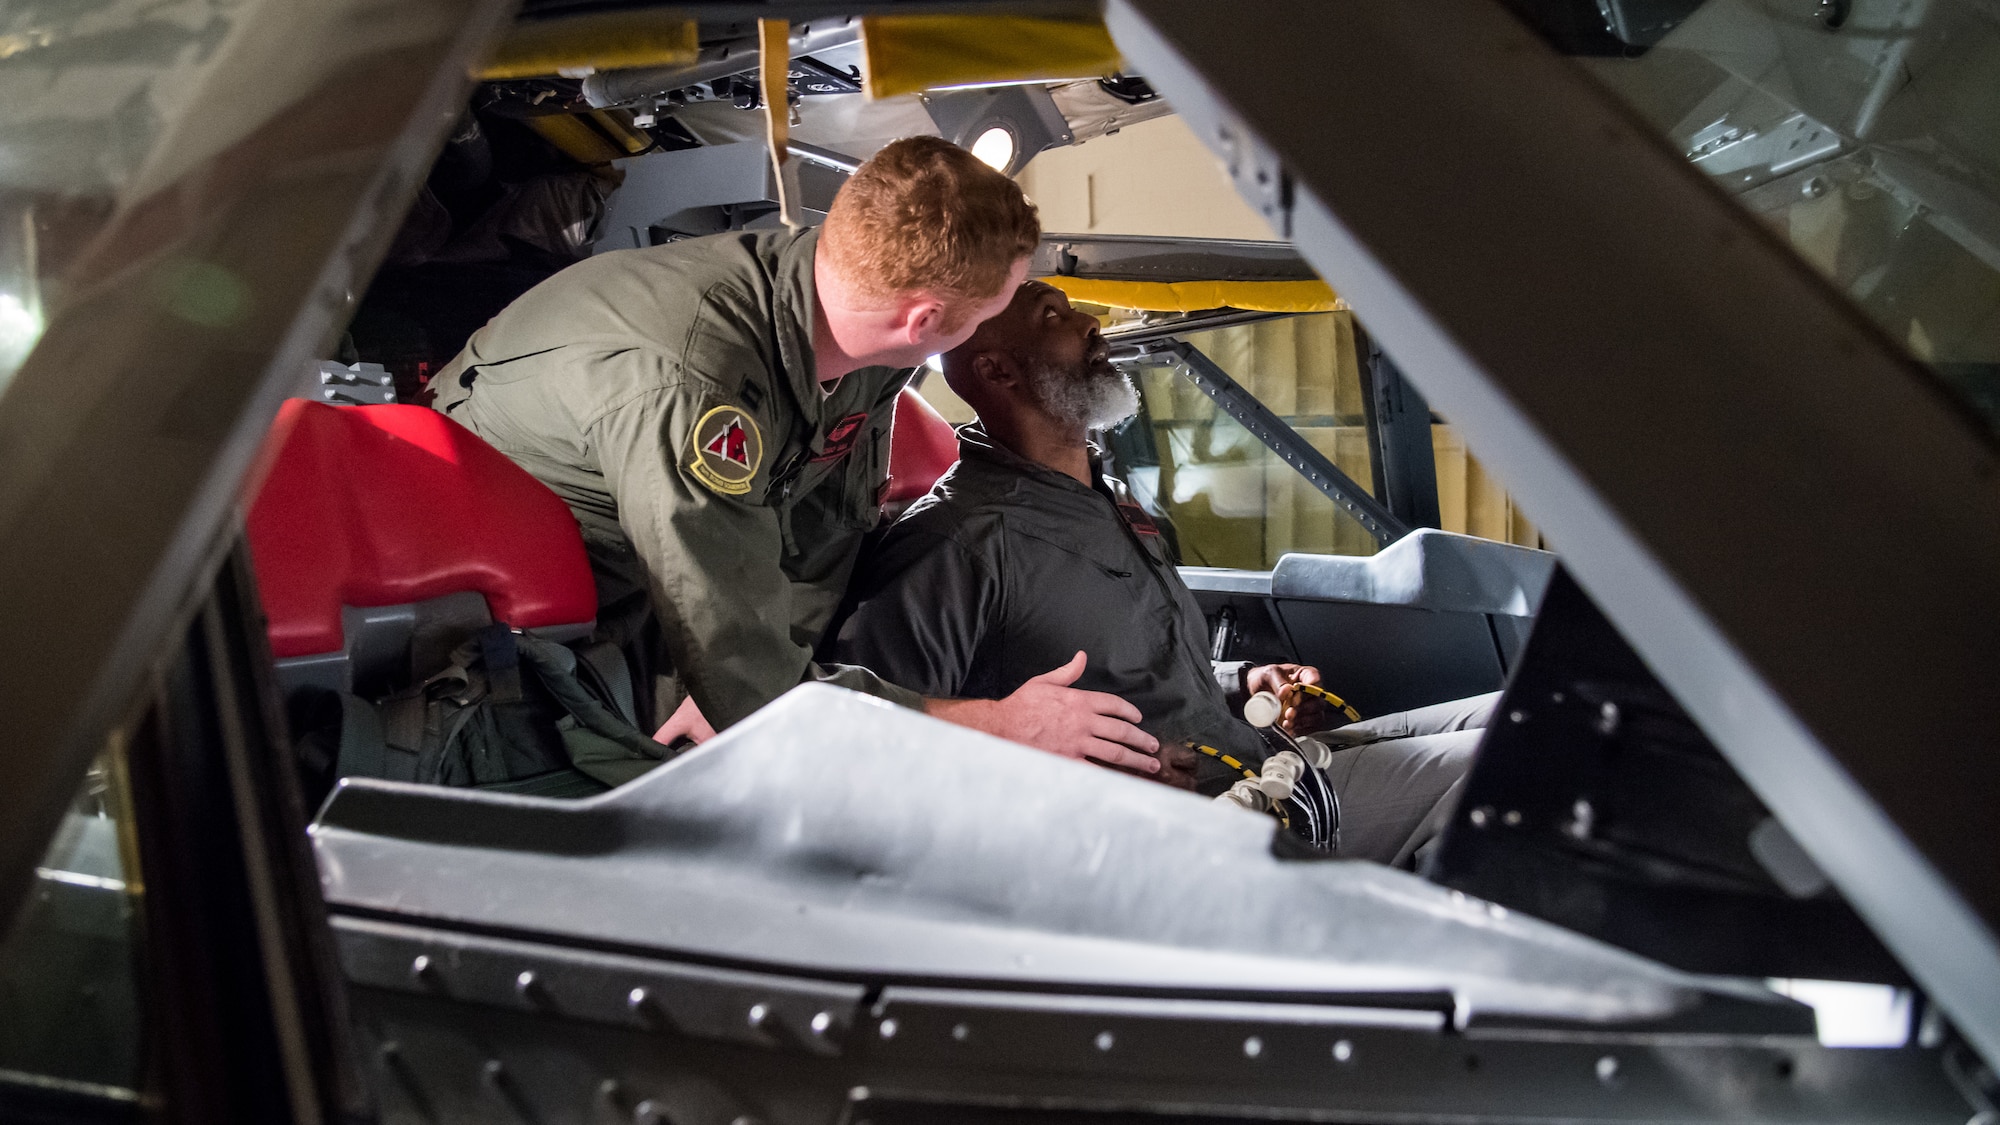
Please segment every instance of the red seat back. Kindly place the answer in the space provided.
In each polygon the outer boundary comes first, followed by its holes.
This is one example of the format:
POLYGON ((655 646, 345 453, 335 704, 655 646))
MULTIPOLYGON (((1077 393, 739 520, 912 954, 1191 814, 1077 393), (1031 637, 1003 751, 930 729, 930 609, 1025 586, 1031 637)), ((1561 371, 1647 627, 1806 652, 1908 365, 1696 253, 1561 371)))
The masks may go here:
POLYGON ((248 537, 276 658, 339 652, 343 649, 342 608, 403 605, 468 591, 484 595, 493 619, 523 629, 588 623, 597 612, 594 583, 576 522, 565 504, 543 484, 462 426, 427 408, 407 405, 339 406, 293 399, 284 404, 265 448, 270 470, 248 516, 248 537))
POLYGON ((888 501, 892 507, 906 505, 927 494, 936 482, 958 460, 958 442, 952 427, 915 389, 905 388, 899 396, 892 428, 888 501))

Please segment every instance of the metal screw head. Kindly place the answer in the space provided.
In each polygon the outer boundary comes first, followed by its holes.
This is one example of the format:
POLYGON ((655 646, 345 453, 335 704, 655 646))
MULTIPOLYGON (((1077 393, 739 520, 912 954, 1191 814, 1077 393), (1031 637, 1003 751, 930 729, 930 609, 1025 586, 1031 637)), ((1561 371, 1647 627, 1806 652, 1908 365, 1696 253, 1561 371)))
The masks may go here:
POLYGON ((1606 1055, 1598 1059, 1595 1064, 1595 1073, 1600 1082, 1609 1085, 1616 1081, 1620 1072, 1620 1064, 1616 1056, 1606 1055))
POLYGON ((1594 830, 1595 810, 1589 800, 1579 797, 1572 805, 1572 818, 1568 824, 1564 826, 1564 831, 1574 839, 1582 840, 1590 838, 1594 830))
POLYGON ((515 980, 515 988, 518 995, 525 999, 531 998, 539 991, 540 983, 537 974, 531 970, 524 970, 518 974, 515 980))
POLYGON ((1801 188, 1801 193, 1804 198, 1811 199, 1816 199, 1825 195, 1829 189, 1828 181, 1824 177, 1814 176, 1805 181, 1801 188))
POLYGON ((1621 718, 1620 709, 1615 702, 1607 700, 1600 707, 1596 728, 1601 734, 1608 735, 1612 734, 1618 729, 1621 718))
POLYGON ((498 1059, 487 1059, 482 1067, 482 1078, 490 1084, 497 1084, 503 1081, 506 1075, 506 1069, 504 1063, 498 1059))
POLYGON ((1502 817, 1502 822, 1509 827, 1518 827, 1522 822, 1523 818, 1521 813, 1517 810, 1507 810, 1502 817))
POLYGON ((634 1125, 665 1125, 668 1119, 663 1109, 651 1100, 641 1101, 634 1109, 633 1116, 634 1125))
POLYGON ((1244 1040, 1242 1049, 1245 1056, 1252 1059, 1258 1058, 1263 1050, 1263 1044, 1260 1037, 1250 1036, 1244 1040))
POLYGON ((751 1028, 762 1028, 768 1020, 771 1014, 768 1005, 760 1002, 750 1007, 747 1014, 747 1022, 751 1028))
POLYGON ((1491 807, 1482 806, 1474 809, 1468 814, 1469 821, 1475 828, 1483 828, 1494 818, 1494 811, 1491 807))
POLYGON ((830 1031, 833 1025, 833 1018, 830 1012, 820 1011, 813 1016, 809 1025, 812 1033, 818 1036, 824 1036, 830 1031))
POLYGON ((968 1025, 964 1023, 955 1024, 951 1031, 951 1036, 955 1041, 964 1042, 969 1038, 970 1030, 968 1025))
POLYGON ((1527 720, 1528 716, 1525 711, 1516 709, 1509 712, 1508 718, 1510 722, 1518 725, 1523 723, 1527 720))
POLYGON ((1107 1030, 1097 1034, 1094 1041, 1096 1048, 1101 1051, 1108 1052, 1113 1048, 1115 1041, 1113 1033, 1107 1030))
POLYGON ((878 1028, 878 1032, 881 1038, 886 1040, 894 1038, 898 1030, 898 1022, 893 1018, 886 1018, 881 1021, 878 1028))
POLYGON ((641 987, 634 987, 628 993, 626 1000, 628 1010, 637 1013, 647 1008, 652 1001, 648 989, 641 987))
POLYGON ((1334 1060, 1340 1063, 1348 1063, 1353 1059, 1354 1049, 1352 1042, 1343 1038, 1335 1042, 1332 1046, 1331 1053, 1334 1060))
POLYGON ((410 971, 413 978, 420 980, 428 980, 434 971, 433 961, 426 955, 419 955, 413 959, 410 971))

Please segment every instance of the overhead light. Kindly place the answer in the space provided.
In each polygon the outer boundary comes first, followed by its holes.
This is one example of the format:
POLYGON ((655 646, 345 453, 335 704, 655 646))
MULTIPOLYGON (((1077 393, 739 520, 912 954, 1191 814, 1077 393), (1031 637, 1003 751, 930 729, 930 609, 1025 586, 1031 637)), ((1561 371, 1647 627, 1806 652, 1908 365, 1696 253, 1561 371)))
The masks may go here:
POLYGON ((1004 173, 1008 171, 1013 162, 1017 149, 1016 139, 1011 131, 1002 125, 993 125, 979 135, 970 148, 972 154, 987 165, 1004 173))
POLYGON ((982 161, 1009 176, 1017 174, 1038 152, 1074 143, 1075 135, 1043 84, 1027 84, 993 88, 930 92, 922 95, 925 108, 944 137, 969 150, 982 161))

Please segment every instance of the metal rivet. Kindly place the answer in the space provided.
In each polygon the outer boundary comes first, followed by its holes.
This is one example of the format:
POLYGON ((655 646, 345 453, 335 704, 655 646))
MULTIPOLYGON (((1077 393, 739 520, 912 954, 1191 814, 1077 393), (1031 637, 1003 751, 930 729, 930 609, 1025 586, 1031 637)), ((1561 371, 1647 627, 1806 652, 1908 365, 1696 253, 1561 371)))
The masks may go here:
POLYGON ((1347 1063, 1353 1058, 1354 1050, 1353 1044, 1348 1040, 1342 1039, 1335 1042, 1332 1046, 1332 1056, 1336 1062, 1347 1063))
POLYGON ((1615 702, 1606 700, 1600 707, 1596 728, 1601 734, 1609 735, 1617 731, 1621 718, 1620 709, 1615 702))
POLYGON ((1598 1059, 1595 1065, 1595 1073, 1600 1082, 1610 1084, 1616 1081, 1620 1071, 1620 1064, 1615 1056, 1606 1055, 1598 1059))
POLYGON ((1098 1050, 1107 1052, 1111 1050, 1115 1042, 1113 1034, 1109 1031, 1102 1031, 1094 1038, 1095 1045, 1098 1050))
POLYGON ((1245 1039, 1243 1043, 1243 1052, 1246 1057, 1254 1059, 1261 1055, 1263 1048, 1262 1040, 1256 1036, 1252 1036, 1245 1039))
POLYGON ((1508 714, 1509 721, 1515 724, 1520 724, 1525 722, 1528 716, 1526 712, 1521 710, 1513 710, 1508 714))
POLYGON ((412 962, 410 971, 413 978, 421 980, 429 979, 433 971, 433 961, 426 955, 418 955, 412 962))
POLYGON ((762 1028, 770 1017, 770 1010, 767 1004, 757 1003, 750 1007, 747 1014, 747 1022, 751 1028, 762 1028))
POLYGON ((539 990, 540 983, 536 973, 531 970, 524 970, 518 974, 515 980, 515 988, 518 995, 525 999, 532 999, 539 990))
POLYGON ((484 1080, 491 1084, 498 1084, 506 1078, 506 1069, 502 1061, 497 1059, 487 1059, 483 1065, 482 1072, 484 1080))
POLYGON ((645 987, 634 987, 628 993, 626 1000, 628 1009, 636 1013, 648 1007, 651 1002, 650 992, 645 987))
POLYGON ((1508 810, 1503 815, 1502 820, 1504 824, 1510 827, 1518 827, 1522 822, 1522 814, 1517 810, 1508 810))
POLYGON ((641 1101, 634 1109, 633 1116, 634 1125, 665 1125, 668 1119, 664 1111, 653 1100, 641 1101))
POLYGON ((1595 809, 1587 799, 1580 798, 1573 802, 1571 821, 1564 826, 1565 833, 1575 839, 1581 840, 1590 838, 1594 830, 1595 809))
POLYGON ((814 1034, 823 1036, 829 1032, 833 1025, 833 1018, 830 1012, 820 1011, 813 1016, 810 1022, 810 1029, 814 1034))
POLYGON ((878 1029, 880 1037, 886 1040, 894 1037, 898 1029, 897 1021, 893 1018, 882 1019, 878 1029))
POLYGON ((969 1026, 964 1023, 955 1024, 951 1031, 952 1038, 957 1041, 962 1042, 968 1039, 970 1032, 969 1026))
POLYGON ((1485 827, 1493 817, 1495 811, 1489 807, 1483 806, 1473 809, 1468 815, 1468 819, 1473 826, 1479 828, 1485 827))

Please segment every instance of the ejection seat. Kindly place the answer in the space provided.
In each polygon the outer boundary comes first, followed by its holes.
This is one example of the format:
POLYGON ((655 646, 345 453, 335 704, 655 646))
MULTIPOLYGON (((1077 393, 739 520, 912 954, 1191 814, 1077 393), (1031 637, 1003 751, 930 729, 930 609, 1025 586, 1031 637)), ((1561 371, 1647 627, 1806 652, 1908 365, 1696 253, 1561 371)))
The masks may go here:
POLYGON ((891 437, 889 489, 886 498, 887 514, 892 518, 929 492, 935 483, 957 460, 958 450, 956 436, 951 424, 914 389, 906 387, 899 395, 891 437))
POLYGON ((420 650, 433 626, 476 626, 495 620, 563 643, 590 635, 595 623, 595 587, 579 530, 565 504, 545 486, 478 437, 438 412, 412 405, 339 406, 292 399, 284 404, 266 445, 269 471, 248 515, 248 537, 281 688, 288 694, 304 686, 368 693, 431 663, 420 650))
MULTIPOLYGON (((461 425, 427 408, 404 405, 340 406, 294 399, 283 405, 266 445, 267 476, 248 514, 248 535, 281 691, 299 729, 311 725, 300 709, 332 695, 377 697, 412 684, 447 664, 452 649, 481 627, 497 622, 561 643, 582 640, 594 631, 595 587, 580 533, 566 505, 545 486, 461 425)), ((903 507, 923 495, 956 459, 956 443, 950 425, 913 391, 906 390, 899 401, 891 448, 890 504, 903 507)), ((599 678, 631 715, 629 678, 615 674, 599 678)))

